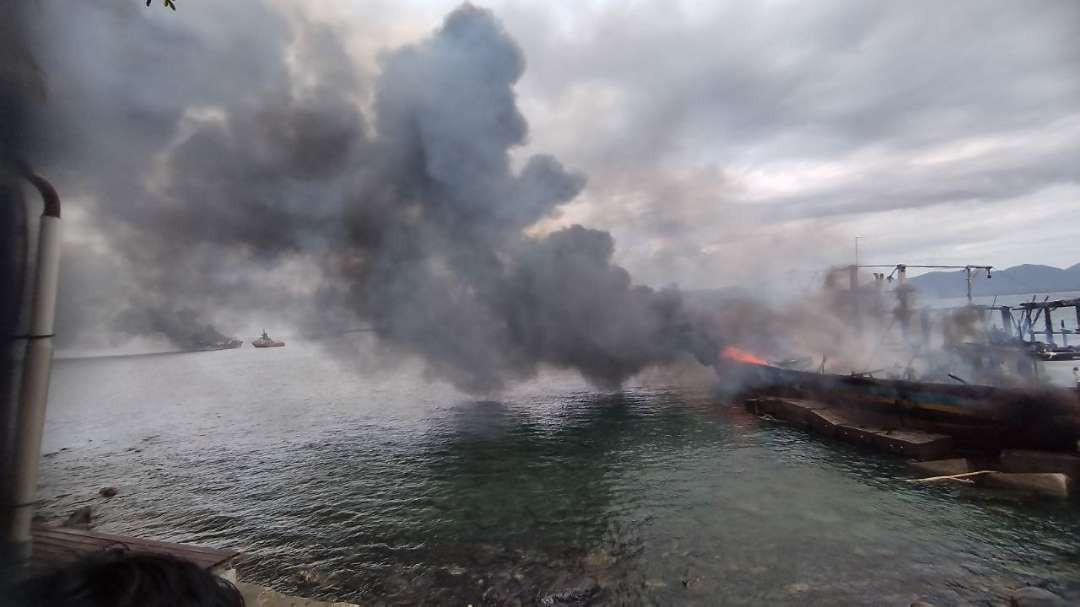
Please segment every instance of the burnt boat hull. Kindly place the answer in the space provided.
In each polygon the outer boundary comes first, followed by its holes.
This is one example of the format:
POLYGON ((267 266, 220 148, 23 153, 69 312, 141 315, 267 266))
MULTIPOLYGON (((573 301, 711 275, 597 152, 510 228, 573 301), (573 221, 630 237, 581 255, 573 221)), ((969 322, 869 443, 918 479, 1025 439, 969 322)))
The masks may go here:
POLYGON ((807 372, 764 365, 734 363, 745 391, 750 395, 785 396, 818 400, 835 406, 858 410, 896 426, 949 434, 964 446, 983 448, 1017 447, 1075 451, 1080 435, 1080 400, 1074 391, 1040 386, 1025 390, 987 386, 933 383, 807 372))
POLYGON ((239 348, 243 343, 243 340, 230 339, 214 343, 202 344, 193 349, 192 351, 197 351, 201 352, 206 351, 213 351, 239 348))

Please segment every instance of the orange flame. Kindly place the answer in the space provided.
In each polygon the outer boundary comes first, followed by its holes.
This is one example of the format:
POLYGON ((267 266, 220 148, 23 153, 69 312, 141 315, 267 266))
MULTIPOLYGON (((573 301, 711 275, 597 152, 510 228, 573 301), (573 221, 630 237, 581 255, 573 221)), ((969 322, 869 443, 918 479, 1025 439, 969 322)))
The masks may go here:
POLYGON ((767 361, 755 355, 740 349, 734 346, 729 345, 724 347, 721 353, 721 357, 724 358, 750 364, 767 365, 767 361))

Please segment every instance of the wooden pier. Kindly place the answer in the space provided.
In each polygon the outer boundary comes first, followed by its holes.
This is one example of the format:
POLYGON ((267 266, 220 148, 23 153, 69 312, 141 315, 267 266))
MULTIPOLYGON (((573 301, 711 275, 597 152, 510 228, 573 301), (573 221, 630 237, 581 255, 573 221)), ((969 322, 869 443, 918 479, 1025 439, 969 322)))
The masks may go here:
POLYGON ((33 541, 30 574, 36 573, 60 566, 82 558, 111 551, 121 551, 134 554, 166 555, 190 561, 214 574, 234 582, 236 578, 233 562, 240 553, 234 550, 226 550, 194 545, 165 542, 63 527, 36 525, 32 532, 33 541))

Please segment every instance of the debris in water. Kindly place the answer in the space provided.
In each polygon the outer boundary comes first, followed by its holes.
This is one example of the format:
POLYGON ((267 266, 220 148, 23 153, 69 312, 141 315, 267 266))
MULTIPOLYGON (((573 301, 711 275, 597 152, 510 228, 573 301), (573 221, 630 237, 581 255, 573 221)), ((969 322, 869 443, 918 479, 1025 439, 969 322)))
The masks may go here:
POLYGON ((72 512, 66 520, 61 525, 61 527, 88 530, 92 527, 91 522, 93 514, 91 506, 83 506, 72 512))

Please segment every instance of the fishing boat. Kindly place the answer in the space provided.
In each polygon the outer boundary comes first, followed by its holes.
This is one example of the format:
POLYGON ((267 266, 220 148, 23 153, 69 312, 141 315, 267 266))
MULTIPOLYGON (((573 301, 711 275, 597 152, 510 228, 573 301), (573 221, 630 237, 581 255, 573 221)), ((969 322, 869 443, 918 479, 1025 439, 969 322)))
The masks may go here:
MULTIPOLYGON (((946 336, 943 344, 931 347, 929 311, 923 310, 921 323, 913 323, 912 290, 906 283, 906 270, 917 266, 898 264, 891 266, 848 266, 837 270, 849 276, 850 288, 835 291, 845 308, 838 311, 838 319, 850 315, 854 332, 874 322, 865 310, 882 309, 872 305, 895 276, 899 284, 895 291, 898 302, 889 319, 878 323, 889 328, 873 341, 884 344, 888 330, 896 326, 899 332, 892 340, 904 353, 891 369, 870 369, 866 361, 827 368, 824 355, 818 365, 808 358, 773 361, 730 345, 722 351, 714 368, 726 384, 738 386, 746 397, 774 397, 814 400, 870 419, 874 425, 900 429, 909 429, 952 436, 958 446, 984 450, 1019 448, 1076 452, 1080 438, 1080 390, 1049 385, 1040 375, 1038 360, 1059 360, 1072 352, 1072 348, 1055 346, 1053 336, 1071 334, 1076 331, 1055 330, 1049 313, 1059 307, 1075 306, 1080 313, 1080 300, 1022 303, 1023 316, 1016 320, 1010 307, 977 305, 972 300, 972 285, 977 273, 992 271, 990 266, 962 265, 967 284, 967 305, 957 309, 941 309, 936 312, 967 323, 950 338, 946 336), (874 282, 866 286, 858 285, 859 268, 893 268, 893 274, 874 274, 874 282), (1033 341, 1039 319, 1045 324, 1046 344, 1033 341), (1001 315, 1001 328, 991 328, 990 318, 1001 315), (921 336, 915 325, 922 324, 921 336)), ((943 317, 936 326, 950 327, 943 317)))
POLYGON ((1080 437, 1080 391, 1044 385, 1013 387, 915 381, 807 371, 726 359, 717 365, 717 372, 728 381, 736 375, 745 396, 772 396, 815 400, 870 415, 880 422, 899 427, 946 434, 953 437, 958 444, 978 449, 1031 448, 1050 450, 1075 451, 1080 437))
POLYGON ((252 341, 252 346, 256 348, 266 348, 285 347, 285 342, 270 338, 265 330, 263 330, 261 335, 259 338, 252 341))

